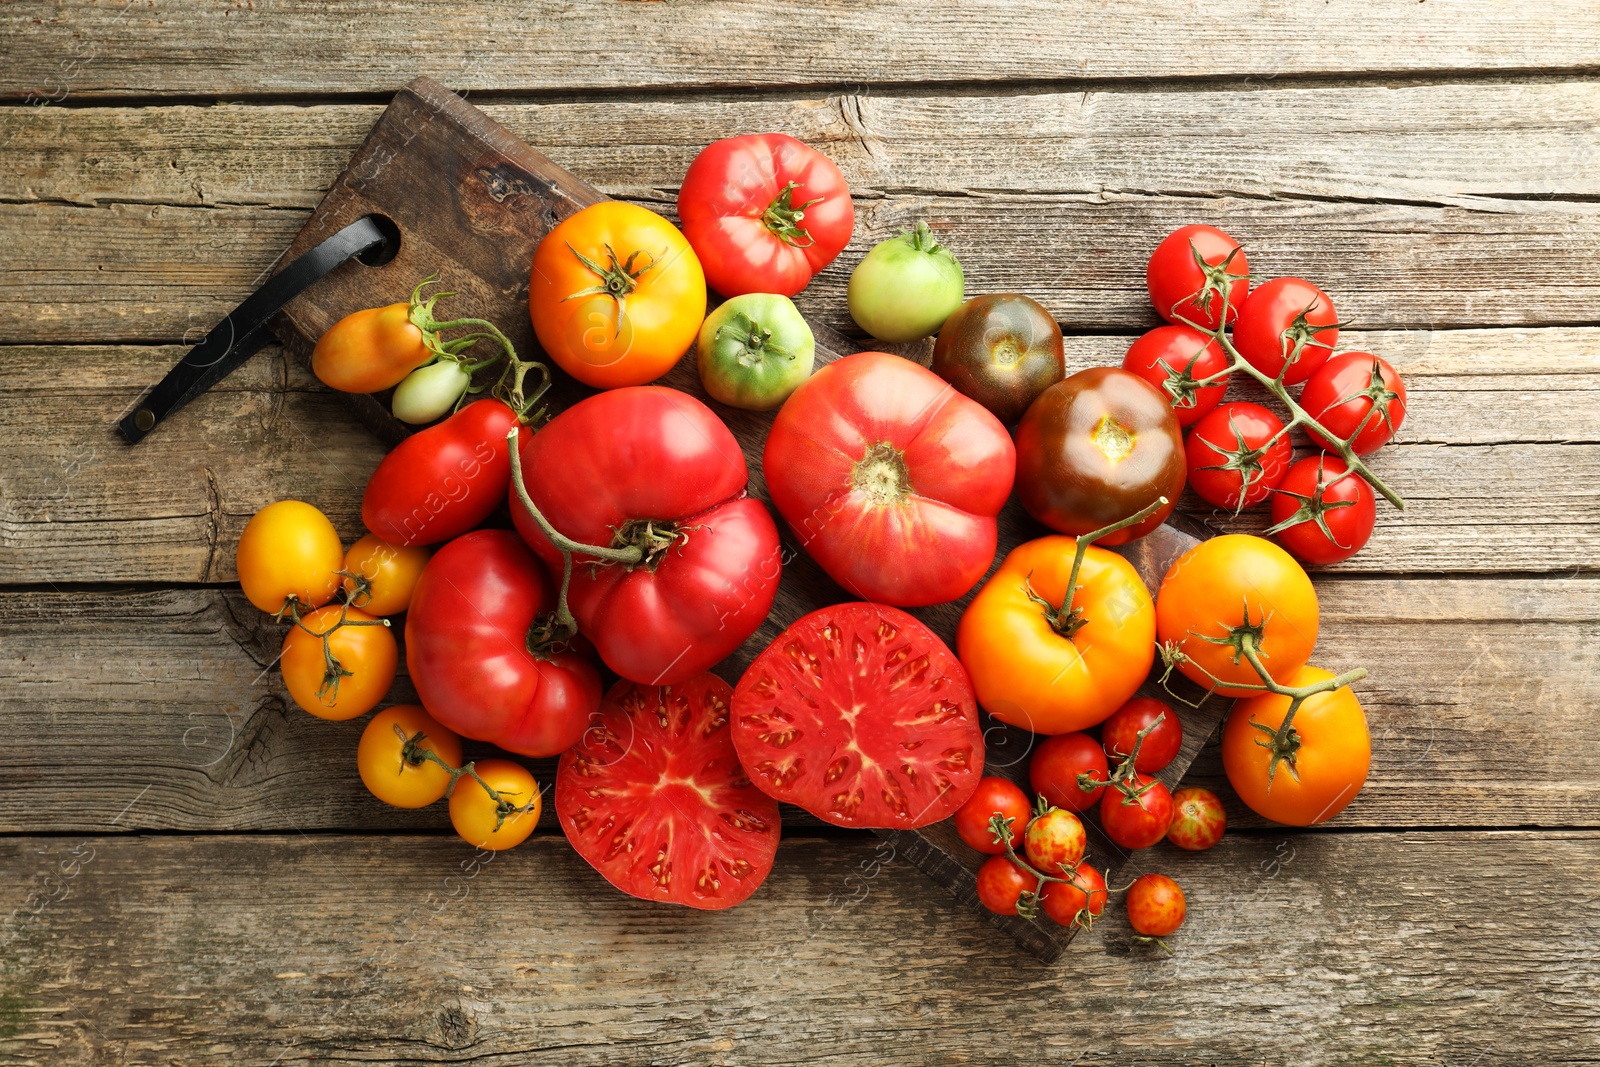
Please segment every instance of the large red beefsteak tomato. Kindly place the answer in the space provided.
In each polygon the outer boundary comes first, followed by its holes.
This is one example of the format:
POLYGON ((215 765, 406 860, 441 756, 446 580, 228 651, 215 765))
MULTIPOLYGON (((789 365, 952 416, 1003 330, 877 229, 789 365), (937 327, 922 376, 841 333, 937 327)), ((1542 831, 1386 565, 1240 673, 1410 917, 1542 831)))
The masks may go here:
MULTIPOLYGON (((579 402, 521 443, 520 456, 528 496, 557 532, 583 545, 640 551, 637 563, 606 562, 575 552, 568 602, 581 632, 592 641, 606 664, 624 678, 650 685, 674 685, 706 670, 739 646, 766 619, 779 583, 781 564, 777 527, 762 503, 745 495, 748 470, 737 440, 715 414, 701 402, 675 389, 643 386, 614 389, 579 402)), ((513 486, 511 509, 519 533, 560 574, 563 556, 524 507, 513 486)))
POLYGON ((528 756, 551 756, 576 743, 599 704, 602 688, 597 667, 574 651, 538 652, 530 649, 529 628, 555 608, 556 592, 541 563, 511 530, 484 530, 463 535, 443 547, 429 561, 417 583, 408 609, 405 636, 407 669, 425 708, 438 722, 464 736, 528 756))
POLYGON ((971 588, 989 568, 997 549, 997 515, 1011 491, 1016 467, 1012 439, 996 417, 931 372, 899 356, 865 351, 826 365, 797 389, 777 415, 764 448, 763 467, 771 499, 807 551, 837 583, 861 599, 903 606, 929 605, 955 599, 971 588))

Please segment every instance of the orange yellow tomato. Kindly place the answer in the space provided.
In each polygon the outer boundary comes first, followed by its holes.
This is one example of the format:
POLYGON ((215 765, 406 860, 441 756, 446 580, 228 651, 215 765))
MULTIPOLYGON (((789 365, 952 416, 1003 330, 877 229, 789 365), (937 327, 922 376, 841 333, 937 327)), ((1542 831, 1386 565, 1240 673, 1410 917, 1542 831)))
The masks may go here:
POLYGON ((338 572, 345 556, 336 529, 320 510, 300 500, 284 500, 265 506, 253 516, 244 529, 237 548, 236 566, 243 591, 254 606, 269 613, 279 613, 290 599, 303 608, 317 608, 331 601, 340 586, 338 572))
POLYGON ((460 777, 450 795, 449 809, 452 825, 462 838, 475 847, 494 850, 510 849, 525 840, 536 826, 542 807, 542 797, 531 773, 518 764, 505 759, 488 759, 475 762, 477 776, 500 794, 499 802, 470 776, 460 777), (505 809, 519 809, 531 803, 527 810, 514 810, 502 815, 505 809))
POLYGON ((351 546, 344 560, 346 600, 353 606, 375 616, 390 616, 406 610, 418 579, 431 554, 426 547, 395 546, 371 534, 367 534, 351 546))
POLYGON ((690 349, 705 316, 706 291, 703 267, 681 232, 666 219, 637 205, 608 201, 578 211, 551 230, 536 249, 530 278, 529 301, 531 320, 541 346, 562 369, 587 385, 603 388, 645 384, 663 375, 690 349))
POLYGON ((419 705, 400 705, 379 711, 368 723, 358 744, 357 761, 360 777, 371 793, 384 803, 403 808, 421 808, 436 802, 448 792, 452 776, 448 770, 428 758, 412 763, 405 755, 406 744, 414 739, 414 747, 431 751, 452 767, 461 766, 462 748, 458 735, 438 723, 419 705))
POLYGON ((352 393, 371 393, 394 387, 411 372, 434 357, 426 342, 424 331, 416 322, 417 302, 400 302, 381 307, 360 310, 344 317, 325 332, 313 348, 312 369, 320 381, 334 389, 352 393))
POLYGON ((957 630, 957 654, 969 673, 979 704, 996 719, 1040 733, 1057 734, 1081 730, 1102 722, 1131 697, 1148 675, 1154 656, 1155 614, 1149 593, 1134 567, 1122 557, 1092 544, 1085 552, 1074 601, 1081 623, 1067 623, 1062 612, 1077 542, 1068 536, 1049 536, 1023 544, 1011 552, 965 610, 957 630))
POLYGON ((279 664, 290 695, 300 707, 318 718, 340 721, 357 717, 379 704, 393 683, 399 658, 396 639, 385 621, 357 609, 331 605, 304 616, 286 635, 279 664))
MULTIPOLYGON (((1241 800, 1260 815, 1286 825, 1309 826, 1330 819, 1350 803, 1365 784, 1370 765, 1371 747, 1369 728, 1361 705, 1348 686, 1306 697, 1292 720, 1293 762, 1281 759, 1273 769, 1273 750, 1261 743, 1280 728, 1292 700, 1286 695, 1264 694, 1235 702, 1223 730, 1222 751, 1225 773, 1241 800)), ((1330 672, 1308 665, 1281 682, 1295 689, 1334 677, 1330 672)))
POLYGON ((1247 641, 1272 677, 1281 682, 1307 663, 1318 635, 1319 613, 1316 591, 1303 568, 1285 550, 1265 539, 1247 535, 1225 535, 1207 539, 1180 556, 1167 571, 1156 599, 1156 631, 1161 643, 1174 643, 1191 662, 1180 662, 1179 669, 1192 680, 1225 696, 1249 696, 1251 691, 1239 685, 1261 685, 1261 677, 1238 647, 1247 641))

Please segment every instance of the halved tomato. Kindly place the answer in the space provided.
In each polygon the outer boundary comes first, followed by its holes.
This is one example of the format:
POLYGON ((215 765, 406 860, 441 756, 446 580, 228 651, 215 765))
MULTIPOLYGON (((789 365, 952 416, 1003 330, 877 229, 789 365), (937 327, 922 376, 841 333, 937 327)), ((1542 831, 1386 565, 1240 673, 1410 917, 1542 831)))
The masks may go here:
POLYGON ((822 608, 797 620, 754 660, 734 691, 732 733, 739 757, 755 785, 775 799, 795 804, 830 823, 850 827, 911 829, 950 817, 974 793, 983 774, 984 749, 972 687, 959 660, 931 630, 907 613, 882 605, 859 602, 822 608))
POLYGON ((555 781, 555 805, 562 828, 575 850, 617 889, 639 898, 717 911, 747 900, 771 872, 780 836, 778 804, 753 785, 741 766, 728 731, 731 686, 711 674, 701 674, 675 686, 647 686, 623 680, 612 687, 579 743, 562 756, 555 781))

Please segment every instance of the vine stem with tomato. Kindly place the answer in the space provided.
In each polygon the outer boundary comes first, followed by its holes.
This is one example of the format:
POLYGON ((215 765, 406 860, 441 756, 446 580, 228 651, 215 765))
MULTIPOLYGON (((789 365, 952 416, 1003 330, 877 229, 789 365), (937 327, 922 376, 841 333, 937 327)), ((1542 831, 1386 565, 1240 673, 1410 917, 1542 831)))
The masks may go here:
MULTIPOLYGON (((315 696, 328 708, 336 705, 339 683, 344 677, 353 677, 353 672, 346 670, 332 651, 330 641, 333 634, 343 627, 378 626, 391 627, 390 621, 386 617, 363 620, 350 620, 348 615, 353 597, 341 593, 340 616, 332 625, 320 633, 305 625, 300 613, 301 601, 292 595, 286 598, 283 605, 273 616, 275 621, 281 621, 287 617, 293 626, 320 640, 324 658, 324 675, 315 696)), ((358 584, 366 580, 341 569, 333 573, 354 579, 358 584)))
POLYGON ((449 774, 450 780, 445 792, 446 797, 452 794, 460 778, 469 777, 479 785, 496 804, 496 833, 501 829, 506 819, 531 811, 537 800, 536 795, 520 805, 513 805, 506 795, 492 787, 476 772, 475 761, 470 761, 458 768, 453 766, 430 749, 421 746, 427 735, 421 731, 408 736, 398 722, 392 728, 402 742, 401 757, 403 766, 420 767, 428 761, 438 765, 449 774))

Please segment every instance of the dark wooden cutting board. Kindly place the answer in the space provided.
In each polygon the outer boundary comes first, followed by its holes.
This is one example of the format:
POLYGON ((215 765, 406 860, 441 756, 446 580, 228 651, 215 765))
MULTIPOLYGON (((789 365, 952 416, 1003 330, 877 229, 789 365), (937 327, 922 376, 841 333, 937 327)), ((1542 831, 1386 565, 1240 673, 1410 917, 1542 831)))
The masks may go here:
MULTIPOLYGON (((568 215, 605 198, 431 79, 419 78, 401 90, 299 234, 285 259, 293 258, 362 215, 381 215, 397 226, 402 241, 393 259, 379 267, 348 262, 287 307, 273 327, 291 353, 307 360, 316 338, 343 316, 361 308, 403 300, 419 279, 440 270, 444 287, 457 293, 440 311, 490 319, 502 328, 524 357, 540 355, 527 312, 528 275, 534 250, 546 232, 568 215)), ((916 831, 881 831, 896 861, 909 860, 1042 961, 1054 961, 1072 934, 1048 920, 993 916, 977 904, 974 873, 982 857, 963 845, 948 822, 916 831)), ((717 670, 731 682, 788 623, 817 607, 854 599, 832 582, 785 532, 786 565, 775 605, 765 624, 717 670)), ((704 395, 690 355, 662 380, 704 400, 726 421, 741 442, 750 467, 752 495, 766 497, 759 459, 772 416, 724 407, 704 395)), ((1154 592, 1167 566, 1197 538, 1168 524, 1123 551, 1154 592)), ((984 717, 988 771, 1025 783, 1032 735, 984 717)), ((1212 699, 1198 709, 1178 706, 1186 733, 1183 750, 1160 778, 1174 786, 1221 719, 1222 702, 1212 699)), ((391 446, 411 430, 391 416, 382 398, 352 396, 351 403, 364 424, 391 446)), ((1000 553, 1046 532, 1013 501, 1000 516, 1000 553)), ((913 612, 950 644, 967 598, 913 612)), ((818 365, 865 347, 814 321, 818 365)), ((1099 864, 1115 867, 1125 858, 1089 818, 1092 855, 1099 864)), ((557 373, 556 405, 584 396, 586 390, 557 373)), ((879 346, 925 361, 928 346, 879 346)), ((841 885, 836 902, 848 900, 854 891, 841 885)))

